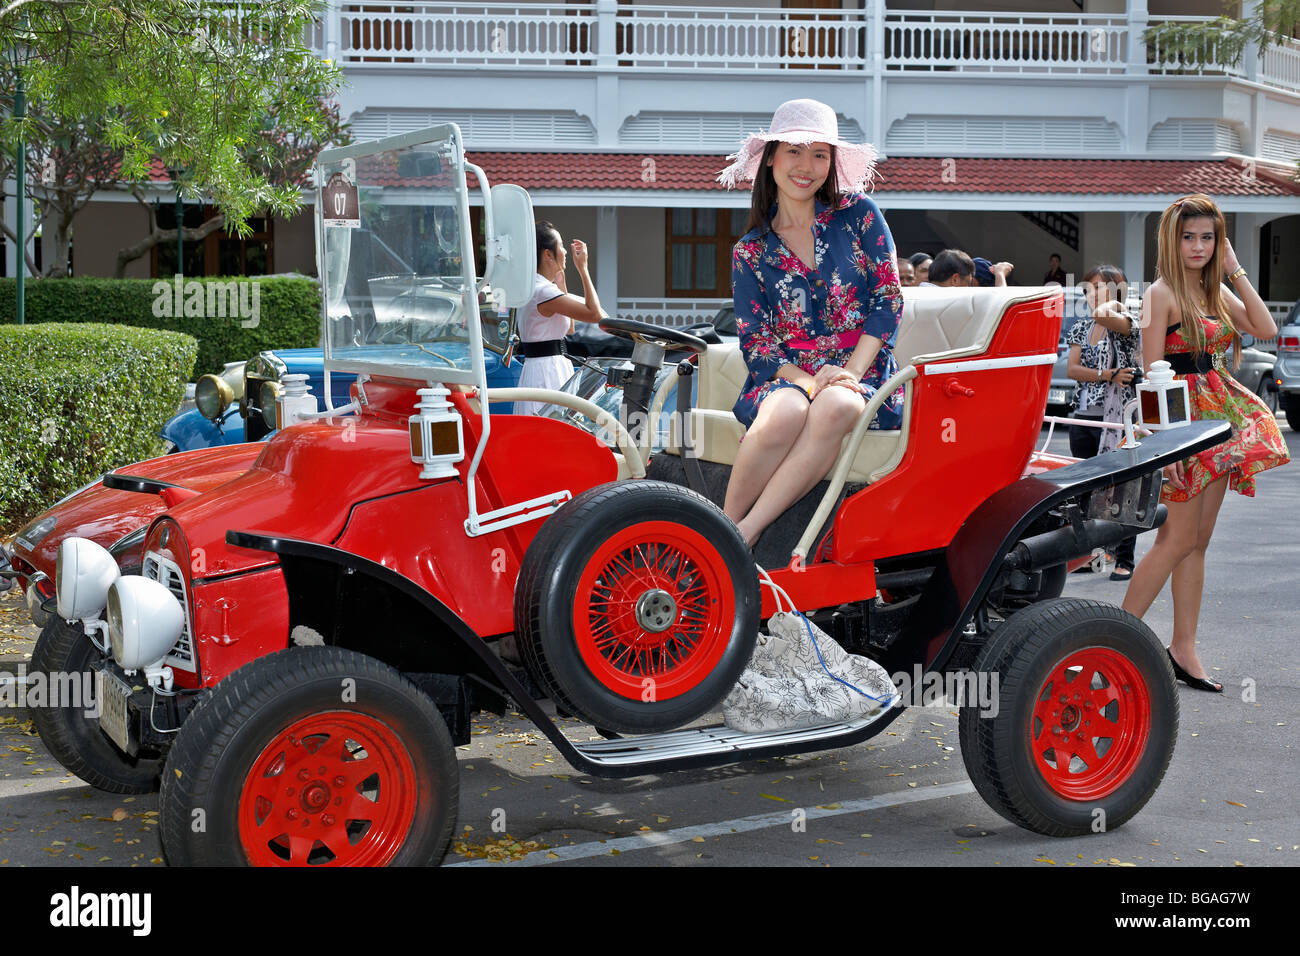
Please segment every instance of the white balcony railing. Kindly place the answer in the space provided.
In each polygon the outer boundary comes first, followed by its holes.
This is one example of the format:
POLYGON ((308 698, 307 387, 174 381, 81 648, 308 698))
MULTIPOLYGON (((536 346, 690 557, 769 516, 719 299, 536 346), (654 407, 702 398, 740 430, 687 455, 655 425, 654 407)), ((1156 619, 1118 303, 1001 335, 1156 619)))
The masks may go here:
MULTIPOLYGON (((375 3, 334 0, 313 40, 320 52, 350 66, 372 63, 398 65, 486 65, 496 67, 702 69, 753 73, 811 68, 857 71, 916 72, 1002 73, 1087 75, 1141 72, 1251 76, 1264 83, 1300 92, 1300 42, 1269 46, 1258 65, 1228 66, 1213 41, 1194 51, 1156 42, 1148 44, 1123 15, 1055 15, 996 12, 956 13, 875 8, 830 10, 787 7, 633 5, 622 0, 477 4, 446 2, 375 3)), ((1179 17, 1181 23, 1209 21, 1210 17, 1179 17)))
POLYGON ((1290 90, 1300 90, 1300 41, 1290 40, 1281 45, 1270 44, 1264 53, 1258 77, 1258 81, 1290 90))
POLYGON ((506 66, 590 66, 594 52, 595 10, 590 7, 555 8, 541 5, 430 3, 378 4, 339 4, 339 57, 344 63, 459 64, 506 66))
POLYGON ((702 299, 660 299, 618 298, 616 313, 618 317, 669 327, 680 327, 703 322, 710 322, 722 306, 732 304, 732 298, 702 299))
POLYGON ((861 10, 811 11, 804 12, 778 8, 742 9, 728 7, 637 6, 620 7, 616 27, 616 50, 620 64, 641 67, 696 66, 740 70, 800 67, 863 69, 867 47, 867 13, 861 10))
POLYGON ((1033 72, 1074 73, 1125 72, 1129 26, 1123 17, 1099 15, 1078 15, 1068 16, 997 13, 948 14, 914 10, 894 10, 886 14, 885 53, 886 70, 1033 72))

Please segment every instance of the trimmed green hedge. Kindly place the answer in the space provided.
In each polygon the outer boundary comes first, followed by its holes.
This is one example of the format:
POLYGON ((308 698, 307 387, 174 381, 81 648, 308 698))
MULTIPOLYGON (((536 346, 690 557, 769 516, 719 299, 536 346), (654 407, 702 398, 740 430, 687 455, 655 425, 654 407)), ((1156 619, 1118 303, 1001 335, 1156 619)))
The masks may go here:
POLYGON ((162 453, 161 426, 174 414, 184 395, 184 386, 193 369, 197 348, 193 337, 179 333, 91 323, 69 324, 42 323, 21 327, 0 325, 0 531, 12 531, 68 493, 109 470, 162 453))
MULTIPOLYGON (((319 288, 315 279, 292 277, 186 279, 179 302, 185 315, 176 316, 174 280, 82 278, 27 280, 25 284, 25 317, 27 324, 98 322, 180 332, 198 339, 198 355, 193 374, 218 373, 227 362, 248 360, 263 349, 314 347, 319 346, 320 318, 319 288), (233 307, 228 294, 231 282, 240 296, 239 307, 233 307), (256 320, 249 317, 256 300, 256 320)), ((14 324, 16 279, 0 279, 0 324, 14 324)))

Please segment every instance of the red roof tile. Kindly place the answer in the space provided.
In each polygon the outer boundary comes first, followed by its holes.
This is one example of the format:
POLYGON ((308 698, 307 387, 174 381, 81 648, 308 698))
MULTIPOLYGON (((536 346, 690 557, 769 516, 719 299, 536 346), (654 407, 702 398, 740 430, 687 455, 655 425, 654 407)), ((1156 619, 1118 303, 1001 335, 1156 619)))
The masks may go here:
MULTIPOLYGON (((1256 196, 1300 196, 1300 183, 1267 166, 1249 166, 1240 160, 1052 159, 895 157, 880 163, 876 191, 892 193, 1186 194, 1199 191, 1213 195, 1256 196)), ((513 182, 528 189, 663 190, 722 191, 715 176, 728 164, 724 156, 639 153, 552 153, 470 152, 468 160, 482 167, 492 182, 513 182)))

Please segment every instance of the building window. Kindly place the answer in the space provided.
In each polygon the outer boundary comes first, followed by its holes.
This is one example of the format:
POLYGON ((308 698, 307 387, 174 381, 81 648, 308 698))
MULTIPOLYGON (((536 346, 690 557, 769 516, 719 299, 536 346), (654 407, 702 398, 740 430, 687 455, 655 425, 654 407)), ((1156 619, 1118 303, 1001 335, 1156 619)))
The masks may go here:
MULTIPOLYGON (((252 217, 248 221, 252 231, 245 239, 219 228, 198 242, 184 241, 183 246, 185 260, 183 274, 191 276, 244 276, 267 275, 274 271, 273 252, 273 222, 270 217, 252 217)), ((159 278, 174 275, 176 271, 176 241, 170 240, 155 246, 152 251, 152 275, 159 278)), ((197 228, 217 214, 216 208, 188 202, 184 207, 184 224, 186 228, 197 228)), ((157 212, 157 224, 160 229, 175 229, 176 217, 174 203, 160 203, 157 212)))
POLYGON ((748 210, 675 208, 667 210, 666 265, 666 293, 668 297, 724 298, 731 295, 730 263, 732 247, 743 231, 748 210))

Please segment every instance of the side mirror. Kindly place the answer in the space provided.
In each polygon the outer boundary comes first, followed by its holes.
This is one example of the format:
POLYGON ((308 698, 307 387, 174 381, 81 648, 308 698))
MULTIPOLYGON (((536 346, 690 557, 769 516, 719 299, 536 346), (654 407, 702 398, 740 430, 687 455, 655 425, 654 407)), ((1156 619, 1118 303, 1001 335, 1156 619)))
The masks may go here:
POLYGON ((534 280, 537 268, 535 222, 530 196, 522 187, 512 184, 501 184, 491 187, 492 218, 494 235, 487 237, 487 255, 497 263, 491 271, 492 288, 501 290, 506 308, 516 308, 526 304, 533 294, 534 280))

